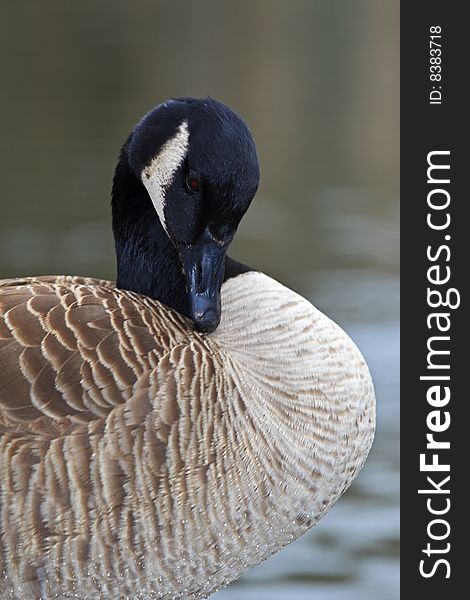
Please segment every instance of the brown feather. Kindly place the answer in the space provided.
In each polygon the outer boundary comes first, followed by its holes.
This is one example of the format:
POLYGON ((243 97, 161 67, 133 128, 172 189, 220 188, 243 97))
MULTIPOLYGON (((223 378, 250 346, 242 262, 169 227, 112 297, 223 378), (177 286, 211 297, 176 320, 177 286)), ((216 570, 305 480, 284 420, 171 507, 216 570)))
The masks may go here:
POLYGON ((205 337, 195 332, 184 317, 151 299, 116 288, 109 282, 77 277, 42 277, 0 282, 0 599, 78 598, 88 600, 139 597, 173 600, 202 599, 305 532, 328 510, 356 475, 369 450, 374 428, 374 398, 368 370, 360 354, 345 333, 303 299, 263 275, 250 272, 230 280, 222 287, 222 322, 214 333, 205 337))

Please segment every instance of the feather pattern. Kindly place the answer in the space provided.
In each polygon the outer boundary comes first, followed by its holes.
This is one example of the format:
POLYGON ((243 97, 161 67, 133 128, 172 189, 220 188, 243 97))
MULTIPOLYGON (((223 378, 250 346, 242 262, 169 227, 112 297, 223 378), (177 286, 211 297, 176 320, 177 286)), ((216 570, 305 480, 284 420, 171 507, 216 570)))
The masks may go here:
POLYGON ((78 277, 49 277, 6 280, 0 283, 0 527, 0 597, 20 600, 45 599, 204 598, 289 543, 314 525, 348 487, 363 464, 371 446, 375 422, 375 398, 369 372, 363 358, 347 335, 309 302, 263 274, 250 271, 226 281, 222 287, 222 320, 216 332, 205 336, 196 333, 186 318, 149 297, 118 289, 110 282, 78 277))

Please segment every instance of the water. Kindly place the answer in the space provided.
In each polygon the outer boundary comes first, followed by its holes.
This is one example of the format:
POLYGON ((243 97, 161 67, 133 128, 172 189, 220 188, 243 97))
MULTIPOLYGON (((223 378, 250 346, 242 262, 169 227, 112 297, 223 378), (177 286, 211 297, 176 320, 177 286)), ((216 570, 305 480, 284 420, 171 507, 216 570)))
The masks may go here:
POLYGON ((9 25, 0 37, 0 56, 3 84, 0 97, 1 161, 0 277, 40 274, 72 273, 114 278, 114 262, 109 213, 109 192, 116 155, 130 128, 149 107, 171 96, 208 94, 227 102, 249 122, 257 141, 262 177, 259 193, 240 229, 231 255, 257 267, 300 292, 345 328, 363 351, 373 374, 378 404, 378 429, 371 455, 358 479, 331 512, 308 534, 213 597, 219 600, 365 600, 398 598, 398 187, 398 2, 358 0, 353 4, 306 0, 264 0, 221 3, 207 0, 196 3, 145 0, 135 5, 121 1, 97 3, 86 0, 73 6, 54 0, 45 7, 36 3, 11 5, 3 22, 9 25))

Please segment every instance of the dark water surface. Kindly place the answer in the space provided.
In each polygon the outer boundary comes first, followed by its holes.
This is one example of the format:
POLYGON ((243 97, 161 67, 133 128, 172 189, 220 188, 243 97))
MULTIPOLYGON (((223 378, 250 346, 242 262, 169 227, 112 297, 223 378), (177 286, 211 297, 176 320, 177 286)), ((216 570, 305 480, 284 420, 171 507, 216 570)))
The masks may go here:
POLYGON ((368 462, 356 482, 334 508, 311 532, 213 597, 222 600, 365 600, 398 598, 398 147, 398 2, 365 0, 349 2, 258 0, 253 2, 117 1, 65 3, 56 0, 46 3, 18 3, 6 10, 0 42, 2 85, 0 96, 0 173, 0 278, 36 274, 78 274, 115 278, 109 208, 111 179, 117 154, 131 127, 150 107, 172 96, 209 94, 229 104, 247 120, 257 141, 262 177, 260 190, 238 233, 231 255, 270 274, 305 296, 345 328, 365 355, 375 382, 378 406, 377 437, 368 462))

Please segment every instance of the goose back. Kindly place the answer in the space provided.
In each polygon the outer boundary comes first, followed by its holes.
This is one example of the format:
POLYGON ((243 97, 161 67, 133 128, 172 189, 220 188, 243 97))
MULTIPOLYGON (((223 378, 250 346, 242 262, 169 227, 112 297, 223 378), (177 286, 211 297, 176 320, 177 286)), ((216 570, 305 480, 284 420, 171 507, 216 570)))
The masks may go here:
POLYGON ((368 369, 356 346, 340 328, 300 296, 261 273, 249 271, 226 281, 222 287, 222 319, 216 332, 203 336, 195 332, 186 318, 152 299, 116 288, 109 282, 77 277, 39 278, 5 281, 0 289, 0 516, 3 535, 0 540, 0 596, 22 600, 58 598, 204 598, 304 533, 331 507, 359 471, 372 444, 375 418, 374 394, 368 369))

